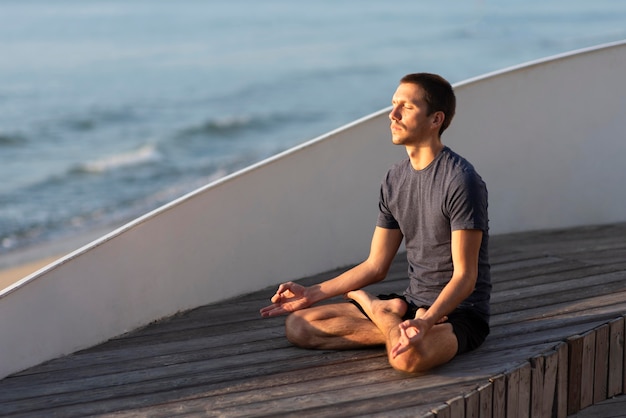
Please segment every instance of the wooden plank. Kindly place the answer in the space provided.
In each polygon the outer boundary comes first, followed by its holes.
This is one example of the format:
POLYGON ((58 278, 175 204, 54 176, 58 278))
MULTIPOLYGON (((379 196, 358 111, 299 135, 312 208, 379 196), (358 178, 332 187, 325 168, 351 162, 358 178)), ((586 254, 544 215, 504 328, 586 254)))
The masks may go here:
POLYGON ((567 341, 569 348, 569 353, 568 372, 569 376, 568 383, 568 389, 567 414, 570 415, 576 413, 580 410, 581 398, 582 361, 583 355, 583 340, 582 336, 578 335, 567 339, 567 341))
POLYGON ((499 374, 490 379, 493 387, 492 392, 492 399, 493 403, 492 410, 492 417, 505 417, 507 408, 506 402, 507 398, 506 385, 506 376, 503 374, 499 374))
POLYGON ((531 385, 530 408, 530 416, 534 418, 542 417, 542 407, 544 403, 544 398, 543 400, 544 392, 545 368, 545 355, 534 356, 530 361, 531 367, 531 385))
POLYGON ((625 416, 626 406, 626 396, 621 395, 621 396, 606 400, 587 409, 583 410, 576 414, 571 416, 570 418, 622 418, 625 416))
POLYGON ((464 418, 480 418, 480 395, 478 390, 474 390, 464 396, 465 407, 465 411, 464 418))
MULTIPOLYGON (((570 300, 563 302, 557 303, 549 299, 540 298, 540 302, 530 302, 520 308, 516 307, 515 304, 502 304, 507 307, 503 312, 492 315, 493 326, 513 324, 519 325, 534 319, 555 319, 564 316, 576 316, 577 313, 598 312, 605 311, 611 315, 606 317, 607 321, 620 315, 623 311, 624 305, 625 285, 621 283, 614 283, 615 289, 612 284, 608 289, 589 292, 585 289, 579 290, 577 295, 570 300)), ((586 322, 585 318, 578 315, 577 322, 586 322)), ((521 304, 528 301, 520 301, 521 304)))
POLYGON ((543 306, 547 303, 553 304, 586 299, 588 297, 603 295, 616 291, 623 291, 626 279, 622 270, 614 272, 574 279, 566 284, 560 283, 547 283, 543 285, 534 286, 527 289, 517 289, 510 291, 494 293, 494 310, 494 314, 500 313, 498 309, 499 307, 495 302, 500 303, 506 303, 510 304, 506 309, 513 310, 521 310, 538 306, 543 306))
POLYGON ((436 407, 432 410, 433 414, 438 418, 452 418, 451 415, 450 405, 446 403, 447 404, 440 405, 436 407))
POLYGON ((530 408, 531 386, 531 366, 529 362, 525 362, 520 368, 519 386, 518 405, 518 417, 523 418, 528 418, 530 415, 530 408))
POLYGON ((464 418, 465 414, 465 398, 462 396, 457 396, 447 401, 450 407, 450 418, 464 418))
MULTIPOLYGON (((622 380, 623 378, 622 385, 622 393, 626 393, 626 344, 622 343, 624 347, 624 354, 622 364, 622 380)), ((625 327, 622 336, 623 334, 623 339, 626 338, 626 329, 625 327)), ((626 319, 624 322, 626 327, 626 319)), ((623 317, 626 318, 626 315, 623 317)))
POLYGON ((609 324, 605 324, 595 329, 595 350, 594 371, 593 394, 593 404, 601 402, 607 398, 608 375, 609 363, 609 324))
POLYGON ((507 374, 506 385, 506 417, 517 417, 519 410, 519 394, 520 390, 519 386, 520 378, 520 368, 518 367, 513 370, 507 374))
POLYGON ((607 319, 601 318, 589 318, 589 322, 579 323, 568 318, 564 318, 560 327, 561 321, 556 320, 552 321, 546 321, 536 320, 537 324, 532 327, 520 327, 513 325, 506 327, 497 327, 493 328, 493 333, 481 348, 485 352, 497 352, 527 345, 538 345, 544 343, 553 343, 550 348, 569 337, 575 335, 582 333, 596 326, 599 326, 607 322, 607 319))
POLYGON ((594 380, 595 341, 596 333, 593 329, 582 336, 583 349, 582 354, 582 362, 580 386, 580 409, 584 409, 593 404, 593 398, 594 390, 593 386, 594 380))
POLYGON ((493 392, 494 386, 491 381, 487 383, 480 386, 477 390, 479 394, 479 418, 490 418, 494 417, 493 412, 493 392))
POLYGON ((607 397, 611 398, 623 392, 624 358, 624 341, 625 321, 623 316, 614 320, 609 323, 609 359, 607 397))
POLYGON ((557 398, 557 382, 558 360, 558 353, 556 349, 550 351, 543 356, 544 360, 543 388, 543 392, 541 397, 542 401, 540 405, 540 411, 538 416, 545 417, 552 417, 554 412, 557 398))
POLYGON ((555 407, 556 407, 556 418, 566 418, 568 414, 568 393, 569 371, 569 344, 563 342, 554 349, 557 353, 557 375, 555 407))

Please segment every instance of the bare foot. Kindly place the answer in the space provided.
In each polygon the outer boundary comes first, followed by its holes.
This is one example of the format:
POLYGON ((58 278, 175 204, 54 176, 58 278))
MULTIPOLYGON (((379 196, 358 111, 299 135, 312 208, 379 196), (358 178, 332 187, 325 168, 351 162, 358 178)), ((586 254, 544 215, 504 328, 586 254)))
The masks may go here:
POLYGON ((397 298, 386 300, 382 300, 363 290, 357 290, 346 293, 346 298, 351 299, 358 303, 363 309, 369 318, 376 322, 375 320, 379 315, 392 314, 400 318, 406 313, 407 305, 402 299, 397 298))

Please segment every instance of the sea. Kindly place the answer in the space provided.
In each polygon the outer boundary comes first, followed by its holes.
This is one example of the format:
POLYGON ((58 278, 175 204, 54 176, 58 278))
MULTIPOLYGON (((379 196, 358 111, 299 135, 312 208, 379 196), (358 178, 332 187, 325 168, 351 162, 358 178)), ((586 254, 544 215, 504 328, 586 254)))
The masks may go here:
POLYGON ((437 72, 454 83, 519 64, 570 51, 626 39, 626 0, 448 0, 442 1, 300 0, 0 0, 0 255, 96 230, 116 227, 226 175, 388 106, 399 79, 409 72, 437 72))

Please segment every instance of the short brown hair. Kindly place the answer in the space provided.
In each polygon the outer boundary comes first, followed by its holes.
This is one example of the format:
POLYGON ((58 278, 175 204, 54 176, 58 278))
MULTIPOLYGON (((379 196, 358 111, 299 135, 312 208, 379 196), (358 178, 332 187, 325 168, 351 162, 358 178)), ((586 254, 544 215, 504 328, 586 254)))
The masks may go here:
POLYGON ((448 81, 439 75, 427 73, 415 73, 404 76, 399 83, 409 83, 418 85, 425 91, 424 99, 428 106, 428 115, 441 110, 445 116, 439 131, 440 136, 448 127, 455 113, 456 99, 452 86, 448 81))

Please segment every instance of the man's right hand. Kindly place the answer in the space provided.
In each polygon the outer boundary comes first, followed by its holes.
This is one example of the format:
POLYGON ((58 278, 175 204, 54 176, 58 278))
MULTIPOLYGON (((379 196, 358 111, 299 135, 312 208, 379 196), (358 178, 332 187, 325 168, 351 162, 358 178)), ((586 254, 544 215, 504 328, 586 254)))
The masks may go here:
POLYGON ((262 308, 260 311, 262 317, 272 317, 286 314, 309 307, 313 304, 307 297, 307 288, 296 283, 288 282, 280 285, 277 291, 271 298, 272 305, 262 308))

